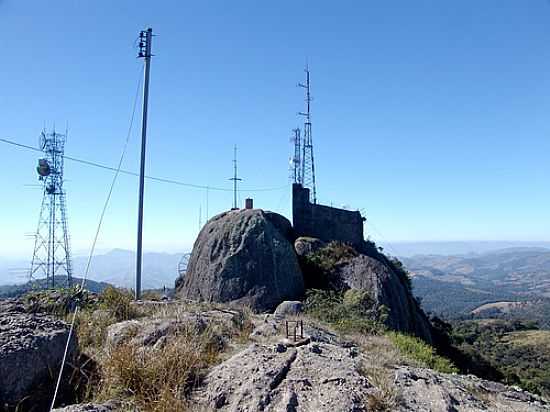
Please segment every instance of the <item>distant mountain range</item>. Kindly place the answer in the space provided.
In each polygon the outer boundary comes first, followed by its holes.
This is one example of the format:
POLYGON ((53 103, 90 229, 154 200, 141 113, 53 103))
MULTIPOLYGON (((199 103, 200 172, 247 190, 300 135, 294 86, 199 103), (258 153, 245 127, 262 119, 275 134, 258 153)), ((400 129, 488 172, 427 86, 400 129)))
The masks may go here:
POLYGON ((459 255, 422 255, 401 259, 412 275, 414 293, 422 299, 422 305, 426 310, 449 318, 453 318, 470 315, 476 316, 493 315, 529 314, 536 317, 537 314, 550 313, 550 248, 518 247, 477 254, 459 255), (527 302, 528 304, 514 305, 509 302, 527 302), (486 305, 499 302, 497 305, 486 305))
MULTIPOLYGON (((45 279, 30 281, 22 284, 10 285, 0 285, 0 299, 7 298, 19 297, 30 291, 47 288, 45 279)), ((92 292, 99 293, 103 291, 110 284, 102 282, 98 282, 88 279, 85 285, 86 289, 92 292)), ((65 283, 63 277, 56 277, 56 284, 60 285, 65 283)), ((73 278, 74 284, 81 284, 82 279, 78 278, 73 278)))
MULTIPOLYGON (((107 253, 94 256, 90 268, 88 278, 100 282, 104 282, 123 287, 133 287, 135 272, 135 252, 121 249, 115 249, 107 253)), ((142 288, 147 289, 154 289, 166 286, 172 288, 177 277, 177 266, 183 254, 153 253, 144 253, 143 260, 142 288)), ((30 262, 4 259, 0 261, 0 285, 8 285, 26 283, 28 280, 24 268, 28 268, 30 262)), ((74 277, 82 277, 85 272, 88 257, 83 256, 77 256, 73 258, 74 277)))

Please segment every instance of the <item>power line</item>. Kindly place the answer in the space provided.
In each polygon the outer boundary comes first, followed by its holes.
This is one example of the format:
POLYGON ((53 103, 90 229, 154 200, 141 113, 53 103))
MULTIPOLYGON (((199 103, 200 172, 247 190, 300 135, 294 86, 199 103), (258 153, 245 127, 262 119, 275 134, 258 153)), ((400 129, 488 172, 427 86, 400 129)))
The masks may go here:
MULTIPOLYGON (((218 191, 230 192, 234 189, 216 187, 207 185, 203 185, 185 182, 174 179, 146 175, 145 178, 154 181, 170 184, 198 189, 202 189, 218 191)), ((135 176, 139 177, 139 173, 123 169, 118 170, 117 168, 96 162, 80 158, 64 155, 63 157, 68 160, 94 167, 116 172, 127 175, 135 176)), ((42 151, 35 147, 19 143, 10 139, 0 138, 0 142, 24 149, 40 152, 42 151)), ((287 185, 275 187, 267 188, 238 189, 239 192, 258 192, 277 191, 288 187, 288 183, 287 185)))

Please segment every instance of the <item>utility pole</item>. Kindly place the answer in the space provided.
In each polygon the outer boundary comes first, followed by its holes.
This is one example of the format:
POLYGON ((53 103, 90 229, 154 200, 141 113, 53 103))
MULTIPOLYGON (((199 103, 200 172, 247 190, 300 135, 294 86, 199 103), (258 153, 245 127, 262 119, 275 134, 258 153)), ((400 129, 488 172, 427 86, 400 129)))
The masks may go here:
POLYGON ((233 206, 232 210, 234 210, 238 209, 237 196, 237 182, 243 180, 240 178, 238 178, 237 167, 237 147, 235 144, 234 149, 234 157, 233 161, 234 167, 234 176, 228 180, 233 180, 233 189, 234 195, 233 206))
POLYGON ((147 117, 149 90, 149 86, 152 39, 152 28, 140 32, 139 37, 139 51, 138 58, 144 58, 144 78, 143 101, 142 124, 141 159, 140 168, 139 191, 138 218, 137 241, 136 258, 135 300, 139 300, 141 296, 142 262, 142 245, 143 223, 144 184, 145 172, 146 139, 147 125, 147 117))

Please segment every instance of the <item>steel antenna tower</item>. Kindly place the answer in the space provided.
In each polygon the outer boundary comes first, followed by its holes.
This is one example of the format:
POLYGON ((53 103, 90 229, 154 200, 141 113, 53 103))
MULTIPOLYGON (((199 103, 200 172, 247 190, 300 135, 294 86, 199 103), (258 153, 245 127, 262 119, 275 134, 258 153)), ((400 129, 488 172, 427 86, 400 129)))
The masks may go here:
POLYGON ((238 194, 237 186, 237 182, 243 180, 240 178, 238 178, 237 167, 237 147, 235 144, 234 149, 234 156, 233 161, 234 169, 234 173, 233 177, 228 180, 234 181, 233 182, 233 191, 234 195, 233 204, 233 210, 238 209, 237 192, 238 194))
POLYGON ((311 123, 311 115, 310 108, 311 104, 310 83, 310 73, 307 64, 305 69, 306 77, 306 84, 299 83, 298 86, 304 88, 306 94, 305 98, 306 106, 306 111, 298 113, 305 117, 302 149, 301 166, 301 173, 302 185, 310 189, 310 195, 312 203, 316 204, 316 184, 312 136, 311 123))
POLYGON ((299 128, 295 128, 293 131, 293 135, 291 139, 294 145, 294 154, 291 160, 292 176, 294 183, 303 184, 302 178, 301 163, 301 132, 299 128))
POLYGON ((43 130, 39 140, 39 147, 44 153, 44 157, 39 159, 37 169, 39 179, 43 184, 43 196, 38 226, 35 235, 35 242, 29 275, 30 279, 46 278, 46 287, 55 288, 57 277, 63 277, 60 286, 70 287, 72 283, 72 270, 69 235, 68 231, 65 192, 63 186, 64 156, 64 147, 66 142, 67 134, 56 133, 54 129, 50 134, 43 130))
POLYGON ((152 43, 152 28, 140 32, 139 37, 139 51, 138 58, 144 58, 144 78, 143 101, 142 126, 141 158, 140 165, 139 193, 138 214, 137 246, 136 251, 136 268, 135 291, 135 299, 139 300, 141 296, 142 260, 142 245, 143 223, 143 213, 145 173, 146 138, 149 89, 150 68, 152 43))

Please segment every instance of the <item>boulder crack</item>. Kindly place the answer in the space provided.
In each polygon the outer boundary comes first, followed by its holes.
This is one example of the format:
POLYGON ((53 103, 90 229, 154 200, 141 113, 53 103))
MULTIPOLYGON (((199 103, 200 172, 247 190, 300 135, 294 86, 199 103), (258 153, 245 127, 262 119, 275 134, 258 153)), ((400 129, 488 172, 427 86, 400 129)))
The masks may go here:
POLYGON ((286 378, 290 370, 292 365, 295 361, 297 358, 298 351, 294 351, 292 355, 287 359, 282 369, 275 376, 273 380, 270 385, 270 388, 272 391, 278 388, 280 385, 286 378))

